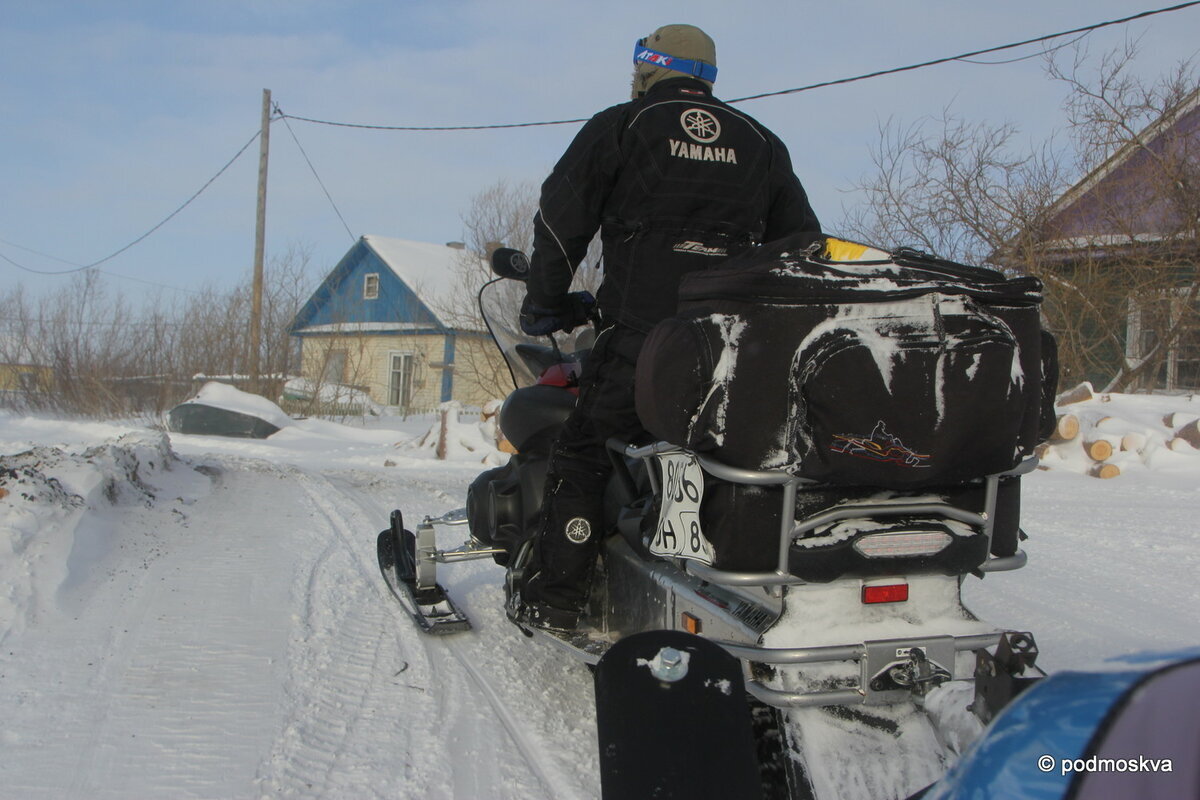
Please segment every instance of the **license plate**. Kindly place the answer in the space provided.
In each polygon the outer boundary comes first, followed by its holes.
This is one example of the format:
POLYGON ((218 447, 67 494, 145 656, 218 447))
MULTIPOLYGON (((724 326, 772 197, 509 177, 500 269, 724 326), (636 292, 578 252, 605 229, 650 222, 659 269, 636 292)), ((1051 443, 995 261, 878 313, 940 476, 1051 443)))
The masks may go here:
POLYGON ((715 549, 703 534, 700 519, 700 508, 703 497, 704 476, 703 471, 693 455, 683 453, 658 454, 663 478, 661 507, 656 534, 649 548, 654 555, 689 559, 712 565, 715 559, 715 549))

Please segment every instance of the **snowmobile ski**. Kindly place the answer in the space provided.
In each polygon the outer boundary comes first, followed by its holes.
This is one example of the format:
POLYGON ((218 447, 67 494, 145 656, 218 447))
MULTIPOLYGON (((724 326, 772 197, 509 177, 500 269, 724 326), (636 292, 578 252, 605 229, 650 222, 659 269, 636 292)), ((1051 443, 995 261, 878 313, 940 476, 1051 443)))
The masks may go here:
POLYGON ((416 561, 416 538, 412 532, 405 529, 401 512, 392 511, 390 527, 380 532, 377 541, 377 556, 381 572, 389 590, 422 631, 429 634, 446 634, 469 630, 471 626, 469 619, 458 609, 440 583, 422 587, 418 583, 416 561))

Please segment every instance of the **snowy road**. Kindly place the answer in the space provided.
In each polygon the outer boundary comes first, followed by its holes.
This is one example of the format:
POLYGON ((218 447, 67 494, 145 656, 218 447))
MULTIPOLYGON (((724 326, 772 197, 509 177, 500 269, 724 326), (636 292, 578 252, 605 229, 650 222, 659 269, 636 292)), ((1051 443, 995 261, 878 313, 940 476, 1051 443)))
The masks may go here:
MULTIPOLYGON (((481 634, 447 640, 424 638, 399 611, 377 575, 373 539, 394 503, 431 514, 445 511, 474 468, 436 470, 424 477, 379 471, 314 472, 237 456, 206 456, 203 474, 183 462, 155 476, 147 497, 130 498, 104 510, 68 514, 57 533, 72 540, 66 571, 52 598, 31 596, 23 605, 26 619, 6 631, 0 668, 4 713, 0 728, 0 797, 308 797, 583 798, 597 794, 589 672, 524 639, 500 617, 499 568, 481 563, 458 568, 453 583, 481 634)), ((47 586, 45 565, 34 562, 34 588, 47 586)))
MULTIPOLYGON (((315 424, 260 443, 175 436, 171 442, 146 429, 0 417, 0 450, 9 497, 0 501, 0 798, 591 798, 599 795, 590 673, 541 644, 526 639, 502 618, 501 570, 487 561, 446 568, 442 579, 474 621, 475 632, 444 638, 424 637, 395 605, 377 573, 373 542, 393 506, 411 510, 410 518, 453 509, 481 465, 474 461, 438 462, 396 446, 396 432, 338 431, 315 424)), ((1037 473, 1026 481, 1025 518, 1032 564, 1024 571, 968 582, 967 602, 986 619, 1035 631, 1048 669, 1088 666, 1122 652, 1199 643, 1200 551, 1194 524, 1200 513, 1200 471, 1166 476, 1131 471, 1119 481, 1102 482, 1066 473, 1037 473)))

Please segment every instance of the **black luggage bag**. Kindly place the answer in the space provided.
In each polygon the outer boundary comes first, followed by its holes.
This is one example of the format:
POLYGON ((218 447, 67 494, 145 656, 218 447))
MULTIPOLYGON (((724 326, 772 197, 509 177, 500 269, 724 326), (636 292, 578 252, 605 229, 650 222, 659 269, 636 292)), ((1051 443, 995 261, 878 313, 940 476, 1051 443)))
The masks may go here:
MULTIPOLYGON (((786 240, 724 262, 721 269, 689 274, 681 284, 679 314, 662 322, 650 333, 639 359, 635 389, 639 416, 651 434, 736 467, 758 470, 782 469, 832 489, 803 494, 801 502, 820 505, 837 496, 869 496, 872 491, 937 492, 1012 469, 1048 435, 1054 423, 1053 400, 1057 380, 1054 341, 1040 324, 1041 283, 1036 279, 956 264, 911 251, 891 253, 832 239, 801 251, 786 240)), ((738 570, 773 569, 778 550, 779 508, 777 491, 743 486, 718 486, 706 500, 705 528, 717 552, 716 567, 738 570)), ((1016 519, 997 540, 992 552, 1016 550, 1016 519)), ((1001 501, 1015 508, 1015 496, 1001 501)))

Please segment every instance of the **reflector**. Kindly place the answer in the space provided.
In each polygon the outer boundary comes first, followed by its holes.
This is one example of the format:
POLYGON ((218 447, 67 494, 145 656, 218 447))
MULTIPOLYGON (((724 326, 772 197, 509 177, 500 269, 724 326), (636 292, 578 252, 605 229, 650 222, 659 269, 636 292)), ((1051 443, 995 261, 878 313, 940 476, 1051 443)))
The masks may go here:
POLYGON ((896 532, 867 535, 857 540, 852 547, 867 558, 886 558, 929 555, 939 552, 951 542, 951 535, 940 531, 924 531, 922 532, 896 532))
POLYGON ((862 593, 862 603, 867 604, 876 604, 883 603, 904 602, 908 600, 909 592, 909 585, 905 584, 863 586, 862 593))

